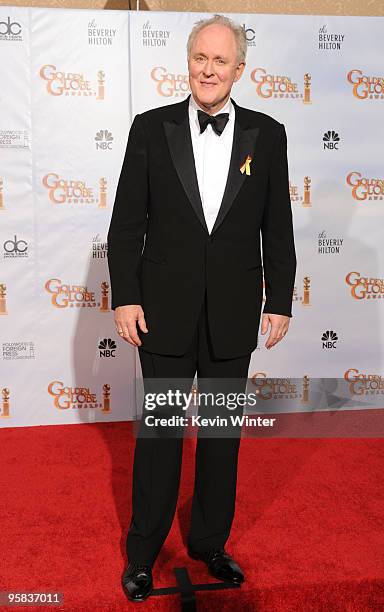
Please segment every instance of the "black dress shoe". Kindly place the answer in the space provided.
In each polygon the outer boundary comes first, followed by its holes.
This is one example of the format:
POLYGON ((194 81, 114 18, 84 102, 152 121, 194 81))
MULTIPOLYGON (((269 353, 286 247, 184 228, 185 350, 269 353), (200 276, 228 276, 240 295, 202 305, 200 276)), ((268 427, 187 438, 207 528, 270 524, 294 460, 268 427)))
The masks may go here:
POLYGON ((218 548, 212 549, 199 553, 189 548, 188 553, 191 558, 201 560, 205 562, 211 575, 221 580, 231 582, 236 584, 240 584, 245 580, 244 575, 238 564, 236 562, 229 554, 225 552, 224 548, 218 548))
POLYGON ((151 566, 149 565, 140 564, 131 562, 124 572, 122 579, 123 586, 129 597, 132 601, 143 601, 150 595, 153 589, 153 583, 151 566))

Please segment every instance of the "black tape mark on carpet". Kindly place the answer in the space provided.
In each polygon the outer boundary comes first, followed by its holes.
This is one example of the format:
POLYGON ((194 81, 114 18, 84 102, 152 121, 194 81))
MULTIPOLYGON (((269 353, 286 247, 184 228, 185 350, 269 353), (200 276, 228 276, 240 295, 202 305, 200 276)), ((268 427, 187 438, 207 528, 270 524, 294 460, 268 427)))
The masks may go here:
POLYGON ((181 599, 181 612, 194 612, 197 610, 196 605, 195 592, 198 591, 217 590, 239 588, 242 586, 229 582, 194 584, 193 584, 190 579, 187 568, 183 567, 179 568, 174 568, 174 572, 178 586, 172 587, 166 587, 154 589, 151 593, 151 596, 167 595, 180 593, 181 599))

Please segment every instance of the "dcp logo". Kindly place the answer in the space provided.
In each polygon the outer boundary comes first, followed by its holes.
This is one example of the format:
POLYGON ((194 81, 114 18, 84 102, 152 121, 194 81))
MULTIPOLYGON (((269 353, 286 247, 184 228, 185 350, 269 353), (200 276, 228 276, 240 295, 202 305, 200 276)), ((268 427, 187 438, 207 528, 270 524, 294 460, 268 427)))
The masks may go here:
POLYGON ((15 235, 13 240, 8 240, 3 244, 5 252, 10 253, 23 253, 27 250, 28 246, 26 241, 17 239, 16 235, 15 235))
POLYGON ((0 21, 0 34, 5 35, 16 35, 20 34, 21 30, 21 24, 17 22, 12 22, 10 21, 10 17, 8 17, 7 21, 0 21))
POLYGON ((254 41, 255 37, 255 31, 251 28, 246 28, 246 24, 243 24, 243 29, 245 30, 246 38, 247 42, 250 42, 254 41))

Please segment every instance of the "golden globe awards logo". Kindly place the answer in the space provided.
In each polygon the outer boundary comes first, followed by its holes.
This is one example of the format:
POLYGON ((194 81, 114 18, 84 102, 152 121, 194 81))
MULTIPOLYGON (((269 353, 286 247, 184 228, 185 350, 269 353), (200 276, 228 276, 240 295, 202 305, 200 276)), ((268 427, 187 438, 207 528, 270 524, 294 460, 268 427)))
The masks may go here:
POLYGON ((347 80, 352 86, 352 92, 354 96, 360 100, 365 99, 384 99, 384 76, 373 76, 364 74, 362 70, 356 69, 351 69, 347 75, 347 80))
POLYGON ((0 175, 0 211, 5 209, 4 196, 3 178, 0 175))
POLYGON ((349 390, 352 395, 376 395, 384 393, 384 380, 382 376, 375 374, 369 374, 362 372, 355 368, 351 368, 344 372, 344 379, 351 384, 349 384, 349 390))
POLYGON ((50 383, 47 388, 48 392, 54 399, 53 401, 54 407, 60 410, 77 409, 100 409, 104 413, 111 413, 111 403, 110 392, 111 386, 105 383, 102 388, 102 400, 98 401, 96 394, 91 392, 90 388, 86 387, 75 387, 65 386, 63 382, 55 380, 50 383))
POLYGON ((2 402, 1 410, 0 415, 1 418, 9 418, 10 416, 10 404, 9 402, 10 392, 8 388, 3 388, 1 392, 2 402))
POLYGON ((256 84, 256 94, 261 98, 268 99, 272 98, 287 99, 294 99, 299 100, 306 104, 311 104, 311 74, 305 73, 303 77, 303 86, 301 91, 298 83, 293 81, 290 76, 282 76, 270 74, 264 68, 258 67, 251 71, 250 79, 256 84))
POLYGON ((188 75, 171 73, 164 67, 154 67, 151 71, 150 75, 152 79, 156 84, 156 89, 158 94, 163 97, 172 97, 184 96, 190 92, 188 75))
POLYGON ((6 286, 4 283, 0 283, 0 315, 5 315, 9 313, 7 313, 6 294, 6 286))
POLYGON ((289 181, 289 187, 290 197, 291 203, 300 202, 303 207, 312 207, 311 196, 311 186, 312 180, 310 176, 305 176, 303 180, 303 187, 301 191, 299 186, 294 184, 289 181))
POLYGON ((354 271, 350 271, 345 278, 346 283, 350 287, 351 295, 355 300, 370 299, 378 299, 383 298, 384 290, 384 279, 364 277, 359 274, 361 273, 354 271))
POLYGON ((62 284, 61 279, 48 279, 44 286, 45 290, 51 295, 51 304, 56 308, 62 309, 69 308, 94 308, 98 307, 100 312, 109 312, 109 284, 104 281, 100 284, 100 302, 96 302, 95 292, 89 291, 87 287, 82 285, 78 285, 62 284))
POLYGON ((356 201, 377 200, 382 200, 384 193, 384 178, 372 178, 364 177, 360 172, 353 171, 348 174, 346 178, 347 183, 351 188, 352 196, 356 201))
POLYGON ((47 64, 40 67, 39 75, 46 83, 46 89, 49 95, 56 96, 72 96, 93 97, 97 100, 104 100, 105 94, 105 74, 102 70, 98 71, 96 81, 92 86, 92 81, 85 78, 83 74, 73 72, 66 72, 57 70, 55 65, 47 64))
POLYGON ((295 284, 293 291, 293 299, 292 297, 293 302, 301 302, 302 306, 307 306, 311 305, 310 298, 310 284, 311 280, 309 276, 305 276, 303 279, 301 293, 295 284))
POLYGON ((297 379, 292 380, 291 378, 269 378, 265 372, 257 372, 250 377, 251 382, 257 389, 257 394, 260 399, 264 401, 274 399, 301 399, 301 403, 309 401, 309 384, 310 380, 308 376, 304 375, 302 378, 301 389, 297 383, 297 379))
MULTIPOLYGON (((310 300, 310 277, 306 275, 303 279, 301 294, 299 292, 298 287, 295 285, 293 289, 292 298, 292 302, 301 302, 302 306, 307 306, 311 305, 310 300)), ((265 290, 265 280, 263 277, 263 284, 262 282, 263 292, 263 296, 262 301, 264 302, 266 301, 265 290)))
POLYGON ((87 186, 85 181, 81 180, 63 179, 56 173, 51 172, 45 175, 41 182, 48 191, 48 197, 52 204, 98 204, 98 208, 106 208, 107 204, 107 180, 103 177, 99 179, 98 192, 98 197, 95 196, 93 187, 87 186))

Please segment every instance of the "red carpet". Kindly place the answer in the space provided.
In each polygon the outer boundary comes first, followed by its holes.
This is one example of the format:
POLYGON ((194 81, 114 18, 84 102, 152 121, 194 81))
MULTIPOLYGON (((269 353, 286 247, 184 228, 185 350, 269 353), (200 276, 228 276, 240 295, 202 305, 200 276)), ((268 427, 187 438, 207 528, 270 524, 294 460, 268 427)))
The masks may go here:
MULTIPOLYGON (((247 579, 240 589, 196 593, 198 611, 285 611, 359 612, 384 610, 384 447, 382 439, 243 439, 240 447, 238 491, 235 520, 227 547, 243 567, 247 579)), ((125 561, 125 538, 130 516, 130 496, 133 441, 129 423, 106 423, 5 429, 0 432, 1 496, 0 591, 56 591, 64 593, 64 605, 57 609, 104 612, 132 609, 163 611, 180 609, 178 595, 152 597, 139 605, 128 602, 119 585, 125 561)), ((184 542, 187 532, 193 476, 194 439, 185 439, 182 480, 177 512, 172 530, 154 568, 155 587, 176 585, 172 567, 187 566, 193 583, 216 582, 206 574, 203 563, 186 558, 184 542)), ((26 610, 41 610, 54 608, 30 606, 26 610)))

